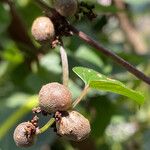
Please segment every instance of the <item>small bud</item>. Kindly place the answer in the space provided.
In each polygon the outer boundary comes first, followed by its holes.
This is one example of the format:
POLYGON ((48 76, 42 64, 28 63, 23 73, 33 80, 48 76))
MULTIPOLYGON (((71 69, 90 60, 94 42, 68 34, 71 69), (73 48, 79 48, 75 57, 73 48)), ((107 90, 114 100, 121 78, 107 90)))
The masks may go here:
POLYGON ((33 145, 35 141, 35 139, 36 135, 35 137, 36 129, 35 127, 32 123, 28 122, 24 122, 20 124, 16 127, 16 128, 14 132, 13 137, 15 142, 18 147, 29 147, 33 145))
POLYGON ((69 16, 73 16, 76 12, 78 7, 78 3, 77 0, 55 0, 54 5, 54 6, 56 10, 57 11, 63 16, 68 17, 69 16))
POLYGON ((43 16, 41 16, 34 20, 31 31, 33 36, 35 39, 36 40, 40 42, 49 41, 47 40, 52 40, 54 37, 55 32, 53 23, 52 22, 50 19, 50 18, 43 16))
POLYGON ((58 135, 63 136, 61 137, 65 137, 70 140, 77 141, 81 141, 87 138, 91 130, 89 121, 82 115, 79 112, 75 111, 69 111, 67 112, 62 112, 62 117, 57 121, 56 119, 56 126, 58 135))
POLYGON ((72 98, 71 92, 63 85, 56 82, 52 82, 54 83, 51 83, 44 85, 41 89, 39 93, 39 104, 42 110, 46 111, 46 112, 50 113, 58 111, 64 111, 66 110, 71 106, 72 98))

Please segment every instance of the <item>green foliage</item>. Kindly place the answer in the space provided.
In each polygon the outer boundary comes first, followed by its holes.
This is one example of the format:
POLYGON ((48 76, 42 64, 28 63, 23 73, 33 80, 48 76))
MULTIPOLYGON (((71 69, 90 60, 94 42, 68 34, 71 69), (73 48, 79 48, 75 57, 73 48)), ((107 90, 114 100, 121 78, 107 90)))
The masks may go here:
MULTIPOLYGON (((74 143, 60 138, 50 129, 39 137, 38 142, 28 150, 40 150, 46 148, 47 145, 50 145, 51 149, 72 150, 76 149, 109 150, 138 149, 149 150, 150 136, 150 121, 149 117, 150 111, 149 93, 150 87, 135 78, 125 70, 121 68, 97 51, 73 35, 72 37, 63 37, 64 45, 67 50, 69 61, 70 78, 69 87, 73 95, 73 100, 79 96, 83 88, 83 81, 93 89, 86 95, 86 100, 81 102, 77 107, 90 121, 92 128, 91 135, 88 140, 81 143, 74 143), (138 110, 137 105, 128 99, 135 101, 140 105, 144 103, 138 110), (72 68, 76 72, 77 76, 73 73, 72 68), (140 93, 144 93, 145 99, 145 104, 143 94, 140 93)), ((62 76, 61 63, 58 46, 56 49, 51 49, 50 46, 44 45, 42 46, 35 42, 31 34, 31 26, 34 19, 39 15, 43 15, 43 11, 36 5, 35 1, 25 0, 14 0, 16 11, 20 18, 27 34, 28 38, 23 34, 18 38, 17 36, 23 33, 19 28, 19 24, 15 24, 9 5, 0 1, 0 150, 20 150, 16 146, 12 138, 14 129, 18 123, 32 119, 32 115, 31 108, 38 105, 38 93, 42 85, 51 82, 58 82, 62 83, 62 76), (14 25, 12 29, 12 24, 14 25)), ((77 21, 73 18, 69 18, 70 23, 82 30, 102 44, 122 57, 133 64, 147 75, 150 75, 150 54, 148 52, 143 55, 136 54, 126 39, 124 34, 119 26, 117 18, 114 17, 119 10, 113 5, 107 6, 100 5, 97 0, 82 0, 96 6, 94 10, 98 17, 91 22, 85 17, 77 21)), ((139 32, 145 40, 150 48, 149 15, 149 0, 139 1, 141 0, 132 0, 134 1, 125 0, 128 4, 126 11, 130 16, 131 21, 133 21, 139 32)), ((41 117, 39 124, 41 128, 49 119, 49 117, 41 117)), ((47 2, 52 0, 44 0, 47 2)))
POLYGON ((101 90, 112 92, 126 96, 132 99, 140 105, 144 103, 144 95, 139 92, 138 92, 126 87, 124 84, 117 80, 111 79, 93 70, 88 68, 78 67, 74 67, 73 70, 85 83, 89 85, 89 87, 96 89, 101 90))

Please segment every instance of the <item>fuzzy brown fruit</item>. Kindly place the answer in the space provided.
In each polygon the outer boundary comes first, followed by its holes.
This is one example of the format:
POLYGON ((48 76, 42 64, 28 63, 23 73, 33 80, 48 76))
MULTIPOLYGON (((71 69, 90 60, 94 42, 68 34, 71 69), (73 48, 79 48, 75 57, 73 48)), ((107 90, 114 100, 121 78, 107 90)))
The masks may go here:
POLYGON ((65 137, 70 140, 77 141, 81 141, 87 138, 91 130, 89 121, 82 115, 79 112, 75 111, 69 111, 67 112, 63 112, 61 117, 60 120, 58 118, 58 122, 56 119, 56 126, 58 135, 63 136, 61 137, 65 137))
POLYGON ((43 16, 36 18, 33 23, 32 25, 32 29, 31 30, 32 34, 35 39, 36 40, 40 42, 42 42, 50 40, 54 38, 55 33, 54 26, 51 20, 50 19, 50 18, 43 16))
POLYGON ((69 17, 67 16, 72 16, 77 12, 78 4, 77 0, 55 0, 54 5, 54 6, 57 12, 58 11, 62 16, 69 17))
POLYGON ((15 142, 18 147, 29 147, 33 145, 35 141, 35 137, 36 139, 35 135, 36 129, 35 127, 32 123, 28 122, 24 122, 20 124, 16 127, 16 128, 14 132, 13 137, 15 142))
POLYGON ((39 104, 42 110, 46 111, 46 112, 50 113, 58 111, 64 111, 68 109, 69 108, 70 108, 72 100, 72 96, 71 93, 67 87, 63 85, 56 82, 52 82, 54 83, 51 83, 44 85, 41 89, 39 93, 39 104))

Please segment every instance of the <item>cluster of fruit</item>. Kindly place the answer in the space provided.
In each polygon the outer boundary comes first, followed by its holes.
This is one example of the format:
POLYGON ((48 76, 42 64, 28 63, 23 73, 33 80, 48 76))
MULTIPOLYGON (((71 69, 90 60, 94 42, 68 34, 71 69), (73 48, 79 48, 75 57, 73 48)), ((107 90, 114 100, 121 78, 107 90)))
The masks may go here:
MULTIPOLYGON (((55 122, 55 126, 57 134, 70 140, 79 141, 81 141, 88 137, 89 134, 91 130, 89 121, 82 115, 78 112, 72 109, 72 98, 71 93, 67 87, 63 85, 56 82, 55 82, 44 85, 39 92, 39 103, 40 109, 48 114, 54 114, 55 122)), ((37 124, 37 119, 36 117, 31 120, 32 121, 24 122, 22 123, 17 126, 14 132, 14 142, 15 140, 17 146, 22 147, 28 147, 34 144, 37 135, 40 129, 39 128, 37 124)))
POLYGON ((69 139, 76 141, 80 141, 84 139, 89 135, 90 131, 90 124, 88 120, 82 115, 78 112, 72 109, 72 98, 71 93, 67 87, 63 85, 56 82, 54 82, 43 86, 40 91, 39 94, 39 104, 42 110, 43 110, 49 113, 53 113, 55 114, 56 128, 57 133, 62 136, 66 137, 69 139))
POLYGON ((48 41, 51 45, 53 48, 56 45, 61 43, 61 36, 69 36, 73 34, 69 27, 67 26, 69 25, 68 21, 65 20, 64 17, 68 17, 75 16, 76 19, 78 19, 82 16, 84 16, 91 20, 95 18, 96 18, 96 14, 93 12, 94 6, 92 5, 90 5, 84 2, 79 3, 77 0, 54 0, 53 5, 55 11, 55 15, 49 16, 49 13, 45 15, 48 15, 39 17, 33 22, 32 29, 32 34, 37 41, 41 43, 44 43, 48 41))
MULTIPOLYGON (((48 42, 47 41, 52 43, 58 35, 62 31, 56 31, 61 27, 57 27, 56 23, 57 21, 59 26, 63 26, 60 21, 58 17, 57 19, 58 16, 57 16, 53 18, 44 16, 40 16, 42 17, 38 17, 33 23, 32 28, 32 34, 37 41, 41 43, 46 42, 48 42), (58 32, 58 34, 56 33, 58 32)), ((78 9, 78 4, 77 0, 55 0, 53 4, 54 7, 57 13, 58 12, 61 16, 65 17, 74 16, 78 9)))
MULTIPOLYGON (((79 112, 75 111, 72 105, 72 97, 71 93, 67 87, 66 86, 56 82, 55 82, 44 85, 39 92, 39 106, 40 110, 35 113, 38 113, 43 112, 47 114, 53 114, 55 120, 53 124, 53 126, 56 130, 57 134, 68 139, 76 141, 81 141, 88 137, 89 134, 91 130, 89 121, 82 115, 79 112)), ((25 122, 22 123, 17 126, 14 132, 14 140, 17 146, 22 147, 28 147, 34 144, 36 138, 39 133, 40 129, 38 125, 38 117, 35 116, 31 121, 25 122)), ((39 17, 33 22, 32 29, 32 34, 35 39, 39 42, 50 41, 55 37, 55 27, 53 23, 49 17, 39 17)), ((55 0, 54 8, 63 16, 73 15, 76 13, 78 4, 76 0, 55 0)))

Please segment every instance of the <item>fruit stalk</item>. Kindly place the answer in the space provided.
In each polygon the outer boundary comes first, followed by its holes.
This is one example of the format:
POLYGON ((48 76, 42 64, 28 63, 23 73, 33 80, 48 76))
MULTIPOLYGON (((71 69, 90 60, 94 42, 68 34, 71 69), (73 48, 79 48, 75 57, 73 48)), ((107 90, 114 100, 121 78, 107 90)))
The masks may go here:
POLYGON ((61 46, 60 49, 61 58, 62 64, 63 79, 63 85, 67 87, 68 86, 69 76, 68 62, 67 54, 63 46, 61 46))
POLYGON ((56 119, 52 118, 41 128, 40 128, 38 132, 36 133, 37 135, 40 134, 45 133, 43 132, 47 131, 48 128, 52 126, 51 125, 56 121, 54 120, 56 119))
POLYGON ((72 106, 74 109, 79 102, 80 104, 80 102, 87 93, 90 88, 89 89, 89 85, 86 85, 78 98, 73 102, 72 106))

